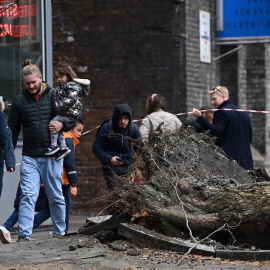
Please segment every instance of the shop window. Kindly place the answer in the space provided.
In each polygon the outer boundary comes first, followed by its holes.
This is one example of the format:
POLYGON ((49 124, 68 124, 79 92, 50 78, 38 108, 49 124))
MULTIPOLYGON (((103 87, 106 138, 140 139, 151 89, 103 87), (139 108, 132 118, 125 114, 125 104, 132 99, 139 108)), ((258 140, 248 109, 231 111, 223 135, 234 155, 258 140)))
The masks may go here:
POLYGON ((43 60, 45 56, 45 48, 44 43, 46 39, 41 39, 44 35, 44 22, 42 21, 44 17, 46 2, 51 2, 44 0, 22 0, 18 1, 0 0, 0 53, 1 57, 0 66, 0 80, 1 84, 0 93, 0 99, 3 99, 6 104, 6 108, 5 113, 8 114, 13 97, 22 91, 23 87, 20 75, 21 68, 22 63, 25 59, 29 59, 40 68, 42 72, 44 68, 43 64, 43 60))

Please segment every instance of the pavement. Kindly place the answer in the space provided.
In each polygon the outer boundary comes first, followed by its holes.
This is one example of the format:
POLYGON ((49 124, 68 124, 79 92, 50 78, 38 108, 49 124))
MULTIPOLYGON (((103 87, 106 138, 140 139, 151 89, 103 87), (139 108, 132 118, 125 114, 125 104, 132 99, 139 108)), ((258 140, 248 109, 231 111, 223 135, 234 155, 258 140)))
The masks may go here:
MULTIPOLYGON (((31 238, 31 240, 33 240, 45 238, 53 235, 52 224, 51 220, 48 221, 44 223, 46 225, 42 225, 38 228, 33 231, 31 238)), ((87 218, 89 218, 89 215, 70 215, 69 230, 68 234, 69 233, 77 233, 80 227, 86 223, 87 218)), ((18 229, 16 226, 11 233, 12 242, 16 242, 17 241, 18 229)))

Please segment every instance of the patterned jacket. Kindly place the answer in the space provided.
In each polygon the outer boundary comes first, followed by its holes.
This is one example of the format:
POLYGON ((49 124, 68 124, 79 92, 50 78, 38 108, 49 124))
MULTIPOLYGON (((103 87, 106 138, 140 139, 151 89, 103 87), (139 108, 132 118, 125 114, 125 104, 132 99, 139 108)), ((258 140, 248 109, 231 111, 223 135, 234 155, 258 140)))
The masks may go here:
POLYGON ((77 83, 73 81, 68 81, 70 82, 66 82, 63 86, 58 86, 55 91, 54 96, 55 113, 58 115, 67 116, 69 117, 80 118, 80 117, 82 113, 82 106, 81 97, 84 96, 88 95, 90 92, 90 85, 88 86, 84 86, 77 83))

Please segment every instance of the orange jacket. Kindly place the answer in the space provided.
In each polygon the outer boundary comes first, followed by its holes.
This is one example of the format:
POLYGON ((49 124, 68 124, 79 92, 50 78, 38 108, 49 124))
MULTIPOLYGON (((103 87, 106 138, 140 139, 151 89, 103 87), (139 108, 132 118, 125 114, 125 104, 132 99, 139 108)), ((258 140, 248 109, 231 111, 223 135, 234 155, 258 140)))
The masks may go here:
POLYGON ((75 146, 79 144, 80 143, 78 139, 77 140, 71 132, 63 132, 65 139, 70 138, 73 140, 73 148, 72 145, 69 147, 72 151, 64 158, 63 175, 62 176, 63 181, 63 185, 72 185, 72 184, 76 185, 77 183, 77 176, 75 164, 75 146), (74 152, 73 150, 74 148, 74 152))

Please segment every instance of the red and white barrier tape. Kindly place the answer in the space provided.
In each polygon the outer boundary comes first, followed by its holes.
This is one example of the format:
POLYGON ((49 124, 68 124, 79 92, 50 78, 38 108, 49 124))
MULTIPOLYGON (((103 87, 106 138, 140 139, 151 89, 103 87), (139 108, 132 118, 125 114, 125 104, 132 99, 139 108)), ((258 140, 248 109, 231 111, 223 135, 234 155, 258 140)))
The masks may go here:
MULTIPOLYGON (((270 114, 270 111, 266 111, 252 110, 236 109, 222 108, 220 109, 212 109, 200 110, 200 112, 208 112, 213 111, 213 112, 221 110, 228 111, 246 112, 253 113, 257 113, 270 114)), ((167 116, 160 116, 158 117, 146 118, 134 120, 131 122, 140 122, 149 120, 154 119, 166 117, 167 116)), ((182 115, 186 115, 193 114, 193 111, 189 111, 191 112, 187 112, 175 114, 172 115, 178 116, 182 115)), ((84 135, 95 130, 99 128, 101 126, 97 126, 97 127, 91 129, 81 134, 84 135)))
MULTIPOLYGON (((253 113, 257 113, 270 114, 270 111, 266 111, 252 110, 236 109, 222 108, 220 109, 213 109, 201 110, 199 111, 204 112, 213 111, 213 112, 221 110, 229 111, 246 112, 253 113)), ((158 116, 160 117, 145 118, 143 119, 133 120, 134 124, 136 122, 140 122, 153 119, 167 117, 165 116, 158 116)), ((184 115, 193 114, 193 111, 189 111, 191 112, 187 112, 175 114, 172 114, 176 116, 184 115)), ((101 126, 97 126, 97 127, 91 129, 81 134, 84 135, 95 130, 99 128, 101 126)), ((22 163, 17 163, 15 166, 15 167, 20 165, 22 163)), ((5 168, 4 172, 7 171, 5 168)))

